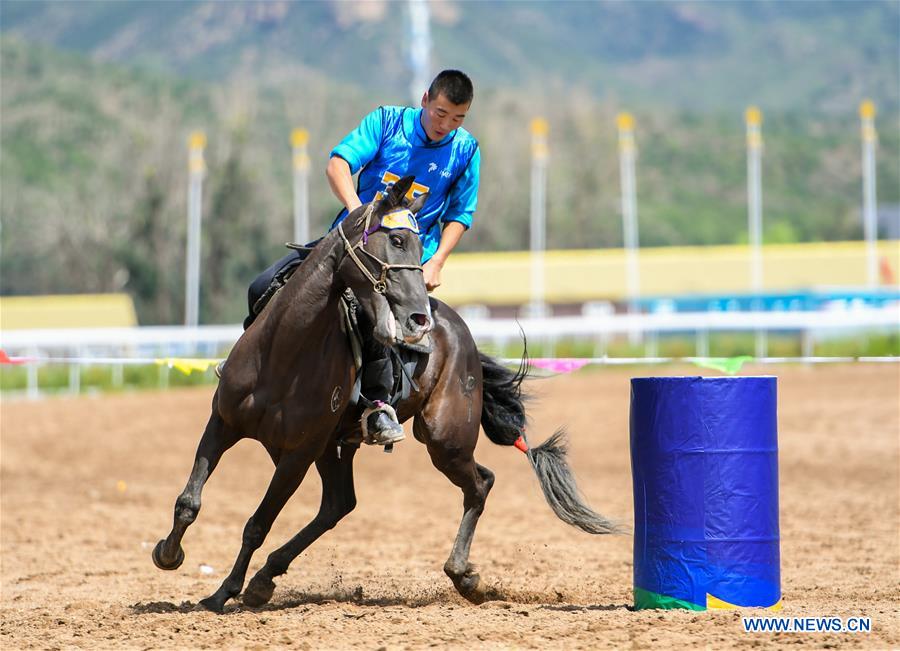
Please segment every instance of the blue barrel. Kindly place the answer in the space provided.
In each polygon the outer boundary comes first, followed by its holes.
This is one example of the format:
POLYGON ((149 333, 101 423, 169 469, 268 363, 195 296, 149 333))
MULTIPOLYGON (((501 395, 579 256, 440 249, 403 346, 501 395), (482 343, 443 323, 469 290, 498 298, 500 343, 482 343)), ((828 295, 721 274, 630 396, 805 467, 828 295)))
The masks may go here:
POLYGON ((634 608, 682 608, 693 609, 745 607, 781 608, 778 500, 777 423, 776 377, 667 377, 631 379, 630 439, 634 493, 634 608))

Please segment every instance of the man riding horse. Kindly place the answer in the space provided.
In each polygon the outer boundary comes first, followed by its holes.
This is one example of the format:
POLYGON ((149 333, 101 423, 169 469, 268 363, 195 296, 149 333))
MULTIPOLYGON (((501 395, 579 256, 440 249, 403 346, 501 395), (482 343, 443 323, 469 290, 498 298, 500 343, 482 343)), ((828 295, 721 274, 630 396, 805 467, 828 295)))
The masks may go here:
POLYGON ((260 441, 276 467, 263 498, 243 529, 240 549, 231 570, 218 589, 199 605, 222 614, 228 601, 242 594, 244 607, 260 607, 273 597, 276 578, 286 573, 294 559, 356 508, 353 467, 357 446, 357 404, 368 405, 361 424, 366 442, 388 445, 402 439, 399 421, 411 420, 415 437, 426 449, 432 464, 463 492, 463 514, 444 570, 461 596, 478 605, 489 597, 489 587, 469 559, 474 533, 494 481, 494 472, 474 461, 481 428, 491 442, 524 451, 552 511, 565 522, 594 535, 615 532, 616 524, 591 509, 582 498, 567 462, 564 435, 561 430, 534 448, 528 444, 522 383, 527 373, 526 359, 515 372, 480 352, 464 320, 451 308, 425 291, 439 285, 442 265, 471 221, 478 187, 479 156, 477 142, 460 127, 472 98, 472 85, 463 73, 446 70, 435 79, 422 101, 422 109, 382 107, 371 114, 333 150, 327 173, 333 189, 345 206, 331 230, 313 247, 291 253, 268 269, 251 287, 249 326, 230 353, 211 403, 210 417, 199 442, 187 484, 175 502, 171 531, 152 550, 153 563, 162 570, 176 570, 186 559, 182 539, 200 512, 202 490, 224 453, 243 438, 260 441), (314 465, 322 481, 322 502, 315 517, 270 555, 243 590, 251 559, 264 542, 276 518, 314 465), (360 318, 360 331, 367 335, 360 376, 357 340, 347 341, 347 324, 339 313, 360 318), (348 311, 346 291, 351 289, 358 309, 348 311), (359 171, 357 191, 352 190, 351 175, 359 171), (359 380, 363 388, 358 403, 353 399, 359 380), (395 414, 375 400, 393 402, 395 414), (412 389, 397 391, 404 378, 412 389), (392 368, 399 357, 401 377, 392 368), (429 351, 408 353, 403 347, 429 351))
MULTIPOLYGON (((332 150, 326 173, 332 192, 344 206, 332 224, 333 229, 351 212, 362 205, 379 199, 401 177, 412 175, 416 178, 406 197, 409 201, 426 195, 424 205, 416 213, 418 232, 422 242, 423 275, 427 290, 431 291, 441 285, 441 271, 448 257, 472 222, 472 216, 476 209, 480 166, 480 154, 477 140, 462 127, 473 98, 473 84, 466 74, 457 70, 443 70, 433 81, 421 99, 421 108, 382 106, 372 112, 332 150), (351 177, 358 172, 356 189, 351 177)), ((367 443, 387 446, 402 440, 405 436, 393 410, 387 402, 393 385, 393 367, 387 347, 369 340, 363 351, 362 394, 374 405, 363 412, 361 426, 367 443)), ((244 329, 249 327, 274 291, 308 254, 308 250, 294 250, 271 266, 252 283, 248 291, 249 314, 244 323, 244 329)))

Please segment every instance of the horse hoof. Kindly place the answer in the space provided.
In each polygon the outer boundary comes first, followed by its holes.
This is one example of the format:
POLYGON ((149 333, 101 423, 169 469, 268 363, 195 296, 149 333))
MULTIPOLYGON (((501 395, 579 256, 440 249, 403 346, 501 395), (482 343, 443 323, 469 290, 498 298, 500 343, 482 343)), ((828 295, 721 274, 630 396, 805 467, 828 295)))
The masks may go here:
POLYGON ((257 575, 249 583, 244 593, 242 600, 245 606, 256 608, 261 606, 269 602, 276 586, 270 578, 257 575))
POLYGON ((185 554, 183 548, 179 545, 177 554, 175 560, 170 563, 165 563, 161 556, 165 541, 161 539, 154 548, 151 555, 154 564, 158 569, 169 571, 178 569, 182 564, 185 558, 185 554))
POLYGON ((224 603, 220 603, 214 596, 210 596, 200 601, 198 604, 207 610, 220 615, 224 613, 224 603))
POLYGON ((482 605, 486 600, 486 593, 480 584, 473 589, 462 594, 463 597, 474 605, 482 605))
POLYGON ((483 587, 479 574, 466 574, 461 580, 457 588, 460 594, 467 600, 475 605, 479 605, 485 602, 486 598, 486 591, 483 587))

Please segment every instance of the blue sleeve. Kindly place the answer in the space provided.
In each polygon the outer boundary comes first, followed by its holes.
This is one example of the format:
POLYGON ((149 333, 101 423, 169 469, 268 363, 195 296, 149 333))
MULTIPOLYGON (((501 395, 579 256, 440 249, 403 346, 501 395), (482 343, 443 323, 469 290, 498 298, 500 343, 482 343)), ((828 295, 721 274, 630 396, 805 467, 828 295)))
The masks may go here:
POLYGON ((383 133, 383 108, 379 108, 365 116, 358 127, 349 133, 331 152, 330 157, 338 156, 348 162, 352 175, 357 172, 374 158, 380 147, 383 133))
POLYGON ((473 214, 476 210, 480 171, 480 147, 475 152, 461 177, 452 189, 448 198, 448 206, 441 220, 444 224, 453 221, 463 224, 467 230, 471 227, 473 214))

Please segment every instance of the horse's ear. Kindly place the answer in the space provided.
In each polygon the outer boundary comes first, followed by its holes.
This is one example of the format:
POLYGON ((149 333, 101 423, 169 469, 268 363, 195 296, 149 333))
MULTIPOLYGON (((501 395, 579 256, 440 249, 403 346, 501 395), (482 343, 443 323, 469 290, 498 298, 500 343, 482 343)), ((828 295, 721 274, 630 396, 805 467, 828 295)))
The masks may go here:
POLYGON ((427 192, 422 194, 417 197, 409 204, 408 209, 415 215, 422 209, 431 193, 427 192))
POLYGON ((383 210, 389 210, 403 205, 403 198, 412 186, 415 177, 412 175, 408 175, 395 182, 382 199, 380 206, 383 210))

